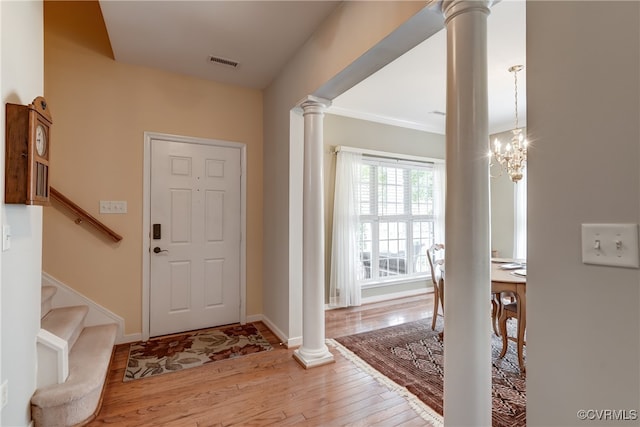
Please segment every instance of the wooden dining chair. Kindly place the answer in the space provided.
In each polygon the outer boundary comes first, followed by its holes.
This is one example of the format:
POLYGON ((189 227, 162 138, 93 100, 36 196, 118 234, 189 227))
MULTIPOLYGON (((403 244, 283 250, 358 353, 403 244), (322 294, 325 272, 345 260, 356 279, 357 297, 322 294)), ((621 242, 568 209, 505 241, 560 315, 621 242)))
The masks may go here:
POLYGON ((444 278, 440 270, 435 268, 438 266, 443 265, 444 261, 444 244, 437 244, 432 245, 427 251, 427 257, 430 268, 434 291, 434 303, 432 323, 432 330, 435 330, 435 327, 437 319, 439 306, 442 306, 442 315, 444 315, 444 278), (437 269, 440 274, 435 274, 437 269))
POLYGON ((491 292, 491 307, 492 305, 491 314, 492 326, 494 334, 497 336, 501 336, 500 329, 500 315, 502 310, 505 303, 510 303, 515 301, 515 295, 509 292, 491 292))
MULTIPOLYGON (((517 332, 515 337, 509 336, 507 329, 507 319, 517 319, 517 314, 518 304, 517 299, 516 301, 505 304, 502 305, 499 320, 499 331, 502 338, 502 349, 499 357, 501 358, 505 356, 508 348, 508 341, 514 341, 517 345, 518 341, 517 332)), ((524 370, 524 366, 520 366, 520 370, 524 370)), ((525 343, 523 341, 523 346, 525 343)))
POLYGON ((493 293, 492 291, 491 298, 491 307, 492 305, 491 313, 492 327, 495 335, 499 336, 499 319, 501 304, 501 302, 499 293, 493 293))

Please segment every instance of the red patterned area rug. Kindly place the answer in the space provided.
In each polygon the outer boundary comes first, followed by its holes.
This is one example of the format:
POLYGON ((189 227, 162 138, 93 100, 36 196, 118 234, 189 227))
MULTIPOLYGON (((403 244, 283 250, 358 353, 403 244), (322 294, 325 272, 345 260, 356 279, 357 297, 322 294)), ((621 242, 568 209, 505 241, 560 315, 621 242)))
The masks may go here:
MULTIPOLYGON (((443 343, 438 339, 438 332, 442 327, 441 321, 435 331, 431 331, 431 318, 354 335, 334 339, 393 382, 405 388, 437 413, 443 415, 443 399, 444 351, 443 343)), ((510 343, 507 353, 503 359, 498 358, 502 344, 500 338, 492 334, 492 426, 497 427, 517 427, 526 425, 526 375, 519 372, 517 354, 515 343, 510 343)))
POLYGON ((272 350, 270 343, 264 338, 253 324, 247 324, 222 328, 201 330, 183 334, 159 338, 131 344, 125 373, 123 381, 129 381, 200 366, 219 360, 228 359, 259 352, 272 350))

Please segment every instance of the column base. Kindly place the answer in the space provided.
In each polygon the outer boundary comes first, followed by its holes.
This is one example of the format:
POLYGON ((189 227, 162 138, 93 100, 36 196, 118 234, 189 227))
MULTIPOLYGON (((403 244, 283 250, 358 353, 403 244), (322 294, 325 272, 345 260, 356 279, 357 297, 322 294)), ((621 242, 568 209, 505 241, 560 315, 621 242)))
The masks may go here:
POLYGON ((325 345, 323 351, 313 352, 309 352, 302 349, 298 349, 293 352, 293 357, 300 365, 306 369, 312 368, 324 365, 335 362, 334 356, 328 349, 325 345))

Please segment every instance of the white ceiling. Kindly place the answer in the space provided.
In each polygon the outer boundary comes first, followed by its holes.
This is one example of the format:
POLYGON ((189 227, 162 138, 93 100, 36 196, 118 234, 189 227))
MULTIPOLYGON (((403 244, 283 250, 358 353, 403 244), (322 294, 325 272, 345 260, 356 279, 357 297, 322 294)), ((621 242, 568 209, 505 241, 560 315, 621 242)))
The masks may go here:
POLYGON ((267 86, 296 51, 309 37, 323 20, 330 14, 339 2, 330 1, 141 1, 99 0, 114 55, 117 61, 151 67, 234 85, 261 89, 267 86), (235 68, 209 62, 208 56, 214 56, 238 62, 239 66, 235 68))
MULTIPOLYGON (((340 2, 333 1, 130 1, 101 0, 100 4, 116 61, 151 67, 225 83, 254 88, 265 88, 298 49, 340 2), (239 62, 238 68, 209 63, 208 56, 215 56, 239 62)), ((441 31, 334 100, 329 112, 444 134, 445 117, 432 112, 445 112, 446 70, 446 32, 441 31)), ((514 123, 514 76, 506 70, 511 66, 525 63, 525 0, 504 0, 494 6, 488 20, 489 121, 491 133, 511 129, 514 123)), ((520 126, 525 125, 525 71, 518 73, 520 126)))
MULTIPOLYGON (((333 100, 332 113, 445 134, 445 116, 433 112, 446 112, 446 32, 442 30, 356 86, 333 100)), ((504 0, 493 6, 488 21, 488 85, 490 134, 512 129, 515 121, 514 79, 508 68, 513 65, 525 63, 525 0, 504 0)), ((518 75, 519 126, 526 125, 525 67, 518 75)))

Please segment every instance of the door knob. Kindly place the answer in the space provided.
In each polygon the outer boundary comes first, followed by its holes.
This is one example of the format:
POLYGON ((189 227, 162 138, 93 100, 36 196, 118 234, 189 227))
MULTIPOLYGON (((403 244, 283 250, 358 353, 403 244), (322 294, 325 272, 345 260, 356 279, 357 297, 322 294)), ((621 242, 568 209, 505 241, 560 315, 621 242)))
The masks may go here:
POLYGON ((155 247, 153 250, 153 252, 157 254, 163 252, 168 252, 168 250, 163 250, 159 247, 155 247))

